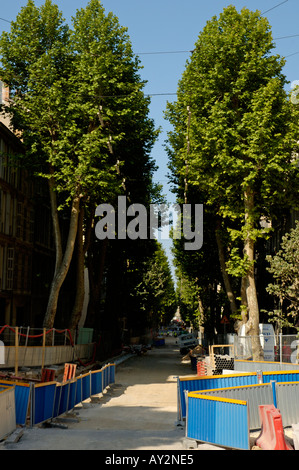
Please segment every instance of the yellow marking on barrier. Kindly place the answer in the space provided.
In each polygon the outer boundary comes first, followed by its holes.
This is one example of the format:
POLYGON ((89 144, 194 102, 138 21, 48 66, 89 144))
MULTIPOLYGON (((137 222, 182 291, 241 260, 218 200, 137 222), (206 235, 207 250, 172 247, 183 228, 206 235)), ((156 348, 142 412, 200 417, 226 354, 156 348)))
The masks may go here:
POLYGON ((101 372, 108 367, 113 366, 115 366, 115 364, 111 364, 107 365, 103 366, 104 367, 98 370, 91 371, 91 375, 92 374, 96 373, 101 372))
POLYGON ((193 391, 192 393, 198 393, 203 394, 211 392, 220 391, 224 391, 236 389, 243 389, 253 387, 255 387, 269 385, 269 383, 263 383, 261 384, 252 384, 246 385, 232 386, 220 388, 204 390, 193 391))
POLYGON ((6 392, 7 390, 11 390, 14 388, 10 387, 1 387, 0 385, 0 388, 3 388, 3 390, 0 390, 0 393, 6 392))
POLYGON ((79 378, 83 378, 90 375, 89 371, 88 373, 83 374, 79 376, 79 378))
POLYGON ((46 382, 34 384, 34 387, 37 388, 43 387, 46 386, 55 384, 58 385, 58 382, 54 381, 50 381, 52 382, 46 382))
POLYGON ((286 385, 284 384, 288 385, 295 384, 299 384, 299 381, 293 381, 291 382, 276 382, 276 385, 286 385))
POLYGON ((3 384, 9 384, 21 386, 30 387, 30 384, 22 382, 14 381, 0 380, 0 385, 3 384))
POLYGON ((279 375, 286 374, 292 374, 299 373, 299 364, 298 366, 298 370, 295 369, 286 371, 262 371, 263 375, 271 375, 275 374, 279 375))
POLYGON ((94 372, 104 371, 103 370, 112 366, 115 366, 115 364, 113 363, 109 364, 107 364, 103 366, 100 370, 94 372))
POLYGON ((286 362, 282 362, 268 361, 253 361, 247 360, 235 359, 235 362, 240 362, 248 364, 262 363, 263 364, 276 364, 274 365, 282 364, 287 365, 290 363, 286 362))
POLYGON ((195 398, 203 399, 206 400, 222 402, 237 404, 245 406, 247 405, 247 401, 235 399, 219 397, 209 396, 202 395, 199 393, 194 392, 190 392, 189 394, 188 392, 188 397, 195 398))
POLYGON ((218 378, 222 378, 246 376, 255 376, 256 374, 256 372, 251 372, 245 373, 247 372, 241 373, 238 373, 226 375, 219 375, 205 376, 201 376, 179 377, 179 379, 182 383, 184 381, 195 380, 201 380, 218 378))

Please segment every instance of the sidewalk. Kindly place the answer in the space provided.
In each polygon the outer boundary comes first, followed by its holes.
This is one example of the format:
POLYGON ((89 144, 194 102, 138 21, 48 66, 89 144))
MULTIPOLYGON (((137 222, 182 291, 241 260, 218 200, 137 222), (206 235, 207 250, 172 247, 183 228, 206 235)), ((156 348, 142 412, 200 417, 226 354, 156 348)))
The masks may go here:
MULTIPOLYGON (((68 420, 60 421, 61 427, 43 428, 45 427, 26 428, 22 437, 18 443, 4 445, 4 449, 9 450, 153 450, 157 451, 172 450, 187 450, 184 446, 185 431, 184 427, 176 425, 177 417, 177 387, 176 376, 194 375, 191 369, 190 363, 183 363, 175 338, 166 338, 166 345, 151 350, 142 356, 134 356, 116 367, 116 383, 95 400, 85 402, 83 407, 76 408, 76 414, 72 414, 68 420)), ((198 446, 198 450, 211 449, 209 445, 198 446)))

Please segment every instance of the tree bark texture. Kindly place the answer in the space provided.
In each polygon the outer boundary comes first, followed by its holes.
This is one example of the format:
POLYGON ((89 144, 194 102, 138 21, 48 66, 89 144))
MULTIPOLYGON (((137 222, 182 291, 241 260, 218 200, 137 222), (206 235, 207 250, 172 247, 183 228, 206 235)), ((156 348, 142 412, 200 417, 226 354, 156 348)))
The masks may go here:
POLYGON ((255 243, 252 235, 253 223, 254 199, 253 191, 249 188, 244 192, 245 215, 245 222, 246 234, 244 244, 244 254, 250 263, 250 266, 244 278, 246 293, 246 297, 248 309, 248 320, 246 325, 246 329, 249 335, 252 336, 252 348, 253 360, 257 361, 263 359, 263 352, 260 341, 259 332, 259 310, 254 272, 254 248, 255 243))
POLYGON ((75 299, 71 317, 69 327, 70 331, 76 330, 76 329, 81 318, 84 300, 85 291, 84 280, 84 272, 85 262, 84 264, 85 254, 83 236, 84 209, 81 207, 79 214, 78 221, 78 226, 76 242, 76 263, 77 261, 76 270, 76 288, 75 299))
POLYGON ((218 226, 215 231, 216 237, 220 266, 224 284, 227 296, 229 301, 231 312, 233 314, 237 314, 238 310, 230 280, 230 278, 227 272, 225 259, 224 248, 222 241, 220 231, 218 226))
MULTIPOLYGON (((46 313, 44 319, 43 327, 47 329, 53 328, 55 319, 59 294, 62 285, 65 279, 69 269, 74 249, 77 232, 80 206, 80 196, 75 196, 72 202, 70 220, 68 237, 65 250, 59 263, 59 258, 56 257, 56 266, 54 275, 51 286, 46 313)), ((60 234, 60 230, 58 230, 59 224, 58 227, 53 219, 55 243, 58 249, 62 253, 60 234)), ((51 209, 55 220, 56 216, 54 208, 51 209)), ((53 201, 51 197, 51 206, 53 201)))

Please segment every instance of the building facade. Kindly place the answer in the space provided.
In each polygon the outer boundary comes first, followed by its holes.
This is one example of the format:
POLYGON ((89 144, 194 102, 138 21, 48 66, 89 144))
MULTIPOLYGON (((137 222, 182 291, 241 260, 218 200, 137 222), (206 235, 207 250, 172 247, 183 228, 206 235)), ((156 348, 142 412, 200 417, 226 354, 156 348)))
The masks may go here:
MULTIPOLYGON (((49 284, 52 276, 55 259, 55 253, 52 240, 51 219, 47 186, 27 173, 20 163, 20 158, 24 153, 22 142, 15 135, 9 127, 9 121, 6 116, 2 116, 0 122, 0 325, 23 326, 41 324, 49 292, 49 284)), ((8 91, 0 81, 0 101, 2 105, 8 98, 8 91)))

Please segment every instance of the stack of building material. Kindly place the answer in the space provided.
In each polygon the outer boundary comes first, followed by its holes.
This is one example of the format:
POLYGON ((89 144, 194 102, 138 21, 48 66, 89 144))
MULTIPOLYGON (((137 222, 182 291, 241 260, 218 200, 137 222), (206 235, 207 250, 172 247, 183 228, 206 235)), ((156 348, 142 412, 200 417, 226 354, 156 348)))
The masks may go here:
POLYGON ((221 375, 223 370, 225 369, 230 370, 234 370, 234 358, 227 355, 214 355, 213 361, 214 367, 214 375, 221 375))

